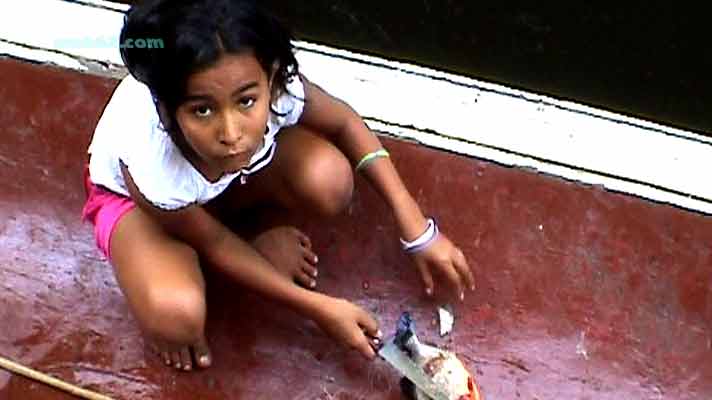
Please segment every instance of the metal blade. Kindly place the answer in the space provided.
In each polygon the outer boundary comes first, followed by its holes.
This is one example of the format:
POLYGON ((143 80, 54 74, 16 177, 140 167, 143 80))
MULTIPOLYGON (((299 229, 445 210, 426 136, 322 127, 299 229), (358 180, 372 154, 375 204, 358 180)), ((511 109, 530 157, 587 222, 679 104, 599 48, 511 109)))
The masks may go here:
POLYGON ((393 343, 393 339, 389 339, 381 348, 377 354, 408 379, 415 384, 415 386, 429 396, 432 400, 449 400, 448 396, 441 391, 437 387, 423 370, 414 363, 405 353, 401 351, 395 343, 393 343))

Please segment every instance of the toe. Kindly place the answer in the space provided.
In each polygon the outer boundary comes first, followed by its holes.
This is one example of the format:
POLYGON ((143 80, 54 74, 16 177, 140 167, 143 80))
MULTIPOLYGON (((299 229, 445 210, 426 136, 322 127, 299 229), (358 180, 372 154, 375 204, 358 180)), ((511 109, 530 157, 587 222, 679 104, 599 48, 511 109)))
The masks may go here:
POLYGON ((310 287, 311 279, 305 274, 300 272, 296 272, 298 273, 295 273, 293 281, 300 286, 305 287, 303 288, 308 288, 310 287))
POLYGON ((161 352, 161 357, 164 362, 164 363, 166 366, 170 366, 172 363, 172 361, 169 353, 167 352, 161 352))
POLYGON ((172 365, 177 369, 181 369, 182 366, 181 363, 180 353, 178 352, 171 352, 170 355, 172 365))
POLYGON ((210 350, 205 339, 204 339, 197 344, 193 346, 194 353, 197 364, 201 368, 208 368, 212 363, 212 358, 210 350))
POLYGON ((302 247, 302 251, 304 260, 313 265, 316 265, 318 262, 318 257, 311 249, 302 247))
POLYGON ((298 283, 303 286, 303 287, 312 289, 316 287, 316 280, 315 280, 307 273, 303 271, 301 271, 297 273, 296 278, 295 278, 298 283))
POLYGON ((188 347, 184 347, 186 348, 181 349, 179 355, 180 353, 181 365, 183 370, 186 371, 190 371, 192 368, 192 362, 190 352, 188 347))
POLYGON ((306 262, 302 264, 302 272, 312 279, 316 279, 318 275, 318 269, 312 265, 307 262, 306 262))
POLYGON ((309 237, 305 234, 299 230, 295 228, 294 230, 300 243, 301 243, 303 247, 307 249, 311 249, 311 241, 309 237))

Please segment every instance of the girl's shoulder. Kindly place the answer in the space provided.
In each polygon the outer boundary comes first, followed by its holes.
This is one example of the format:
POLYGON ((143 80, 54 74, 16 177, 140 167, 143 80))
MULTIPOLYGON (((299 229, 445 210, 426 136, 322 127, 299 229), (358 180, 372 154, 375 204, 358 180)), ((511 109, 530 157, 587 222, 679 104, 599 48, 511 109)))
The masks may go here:
POLYGON ((122 164, 128 167, 134 181, 146 198, 158 205, 175 208, 195 200, 196 194, 196 185, 191 181, 190 166, 184 159, 162 126, 150 90, 146 86, 129 75, 117 85, 103 112, 95 129, 88 151, 91 155, 90 162, 90 174, 93 182, 104 186, 120 194, 129 195, 121 171, 122 164))
POLYGON ((134 112, 139 109, 145 109, 147 106, 156 107, 150 90, 146 85, 139 81, 129 74, 120 81, 110 99, 108 105, 114 104, 114 108, 120 107, 134 112))
POLYGON ((93 157, 103 157, 109 159, 120 159, 127 161, 140 156, 152 147, 165 147, 166 143, 160 143, 166 136, 161 131, 160 120, 150 90, 144 85, 128 74, 117 86, 107 103, 95 128, 89 150, 93 157))
POLYGON ((157 126, 160 121, 151 93, 147 86, 137 80, 129 74, 119 82, 107 103, 103 111, 94 133, 94 139, 109 138, 116 138, 125 141, 131 137, 144 137, 157 126))

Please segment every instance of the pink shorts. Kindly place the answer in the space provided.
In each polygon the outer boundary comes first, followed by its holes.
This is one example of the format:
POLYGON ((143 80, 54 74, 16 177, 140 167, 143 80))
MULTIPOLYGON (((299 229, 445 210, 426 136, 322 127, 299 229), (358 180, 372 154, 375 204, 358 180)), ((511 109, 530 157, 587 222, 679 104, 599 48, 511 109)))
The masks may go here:
POLYGON ((94 234, 97 246, 107 259, 111 260, 110 251, 110 240, 116 225, 125 214, 136 206, 134 202, 131 198, 115 193, 98 186, 91 182, 89 175, 89 168, 87 164, 84 171, 84 181, 87 198, 82 213, 82 220, 89 221, 94 225, 94 234))

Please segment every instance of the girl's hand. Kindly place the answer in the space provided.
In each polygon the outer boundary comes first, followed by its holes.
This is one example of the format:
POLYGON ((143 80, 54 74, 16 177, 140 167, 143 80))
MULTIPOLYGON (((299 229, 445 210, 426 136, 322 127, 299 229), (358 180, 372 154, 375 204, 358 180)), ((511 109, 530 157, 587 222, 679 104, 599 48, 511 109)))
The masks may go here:
POLYGON ((456 295, 464 301, 465 285, 471 290, 475 290, 475 281, 471 270, 462 251, 458 248, 441 232, 432 244, 423 250, 411 255, 421 275, 427 295, 433 295, 434 285, 432 274, 432 268, 440 273, 452 283, 456 290, 456 295))
POLYGON ((342 299, 333 298, 329 297, 325 302, 320 314, 315 320, 322 330, 335 340, 344 345, 359 352, 368 359, 373 359, 375 355, 374 347, 378 346, 381 336, 376 320, 364 310, 354 304, 342 299))

